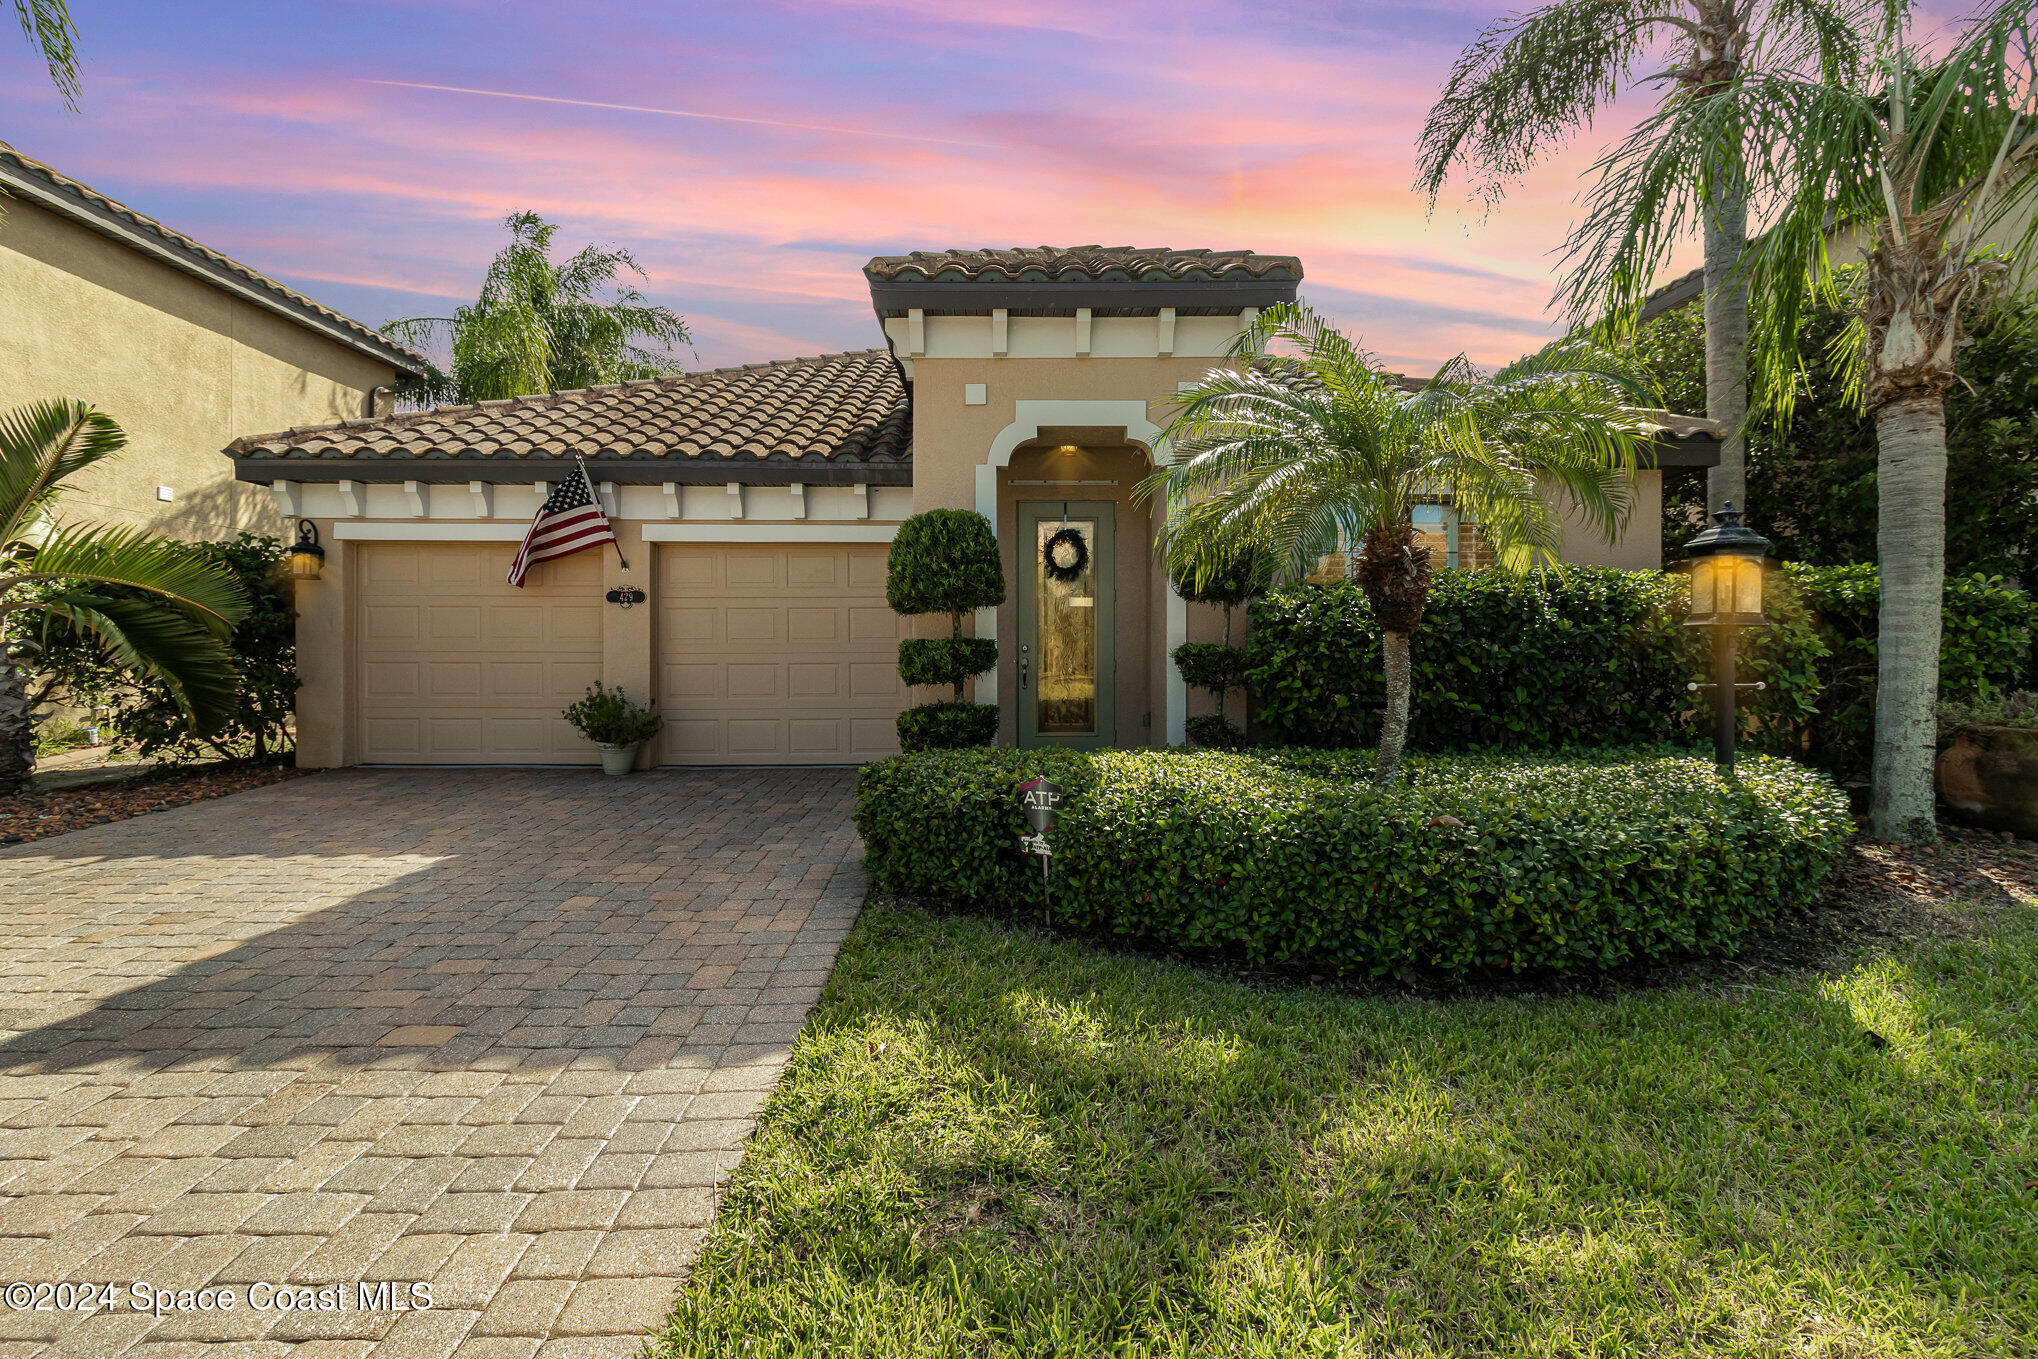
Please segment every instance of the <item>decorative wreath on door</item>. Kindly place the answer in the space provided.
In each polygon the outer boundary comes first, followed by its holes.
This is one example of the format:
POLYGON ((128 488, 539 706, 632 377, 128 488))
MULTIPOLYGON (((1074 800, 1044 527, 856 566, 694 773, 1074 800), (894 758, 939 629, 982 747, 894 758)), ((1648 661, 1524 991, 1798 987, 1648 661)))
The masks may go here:
POLYGON ((1059 583, 1070 583, 1083 575, 1089 566, 1090 552, 1082 531, 1072 527, 1065 527, 1051 536, 1042 547, 1043 570, 1049 579, 1059 583))

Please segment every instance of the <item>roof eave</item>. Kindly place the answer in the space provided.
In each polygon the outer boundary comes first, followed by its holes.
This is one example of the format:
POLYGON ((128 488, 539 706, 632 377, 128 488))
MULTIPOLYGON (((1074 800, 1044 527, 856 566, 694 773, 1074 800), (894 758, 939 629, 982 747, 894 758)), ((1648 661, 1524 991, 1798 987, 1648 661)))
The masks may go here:
POLYGON ((1296 300, 1298 280, 1274 279, 1052 281, 1046 280, 894 281, 870 280, 872 305, 880 318, 903 315, 914 309, 940 314, 984 314, 996 309, 1074 313, 1079 307, 1160 311, 1162 307, 1228 309, 1263 308, 1296 300))
MULTIPOLYGON (((378 485, 411 481, 436 485, 510 481, 523 483, 556 480, 572 468, 571 459, 512 455, 428 458, 343 456, 279 457, 232 455, 237 481, 265 485, 280 482, 330 484, 345 480, 378 485)), ((673 483, 691 485, 854 485, 911 486, 911 459, 812 458, 672 459, 658 457, 591 459, 588 466, 595 480, 631 485, 673 483)))
POLYGON ((196 278, 409 376, 420 377, 430 371, 422 359, 398 346, 351 333, 313 311, 256 286, 210 260, 192 254, 135 227, 112 212, 0 161, 0 182, 11 195, 84 226, 157 261, 196 278))

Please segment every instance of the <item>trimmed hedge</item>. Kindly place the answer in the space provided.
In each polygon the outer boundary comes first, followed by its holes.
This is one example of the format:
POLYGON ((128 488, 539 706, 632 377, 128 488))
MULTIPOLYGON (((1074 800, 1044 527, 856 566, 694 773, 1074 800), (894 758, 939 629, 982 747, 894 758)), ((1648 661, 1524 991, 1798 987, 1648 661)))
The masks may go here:
MULTIPOLYGON (((1708 672, 1705 630, 1684 627, 1689 589, 1681 574, 1569 567, 1560 575, 1512 576, 1498 572, 1440 573, 1412 649, 1411 747, 1418 750, 1550 751, 1575 746, 1625 747, 1704 740, 1710 729, 1709 705, 1684 687, 1708 672)), ((1749 749, 1793 756, 1847 777, 1866 771, 1871 743, 1879 586, 1874 566, 1819 568, 1788 564, 1770 578, 1764 607, 1770 624, 1741 631, 1740 674, 1768 687, 1742 695, 1743 739, 1749 749)), ((1382 680, 1379 632, 1362 593, 1354 584, 1285 586, 1253 604, 1245 667, 1258 729, 1274 743, 1355 748, 1376 740, 1382 680)), ((1946 581, 1941 698, 1966 702, 2018 686, 2027 674, 2037 610, 2029 596, 1993 577, 1967 576, 1946 581)))
POLYGON ((1786 761, 1757 757, 1742 762, 1738 787, 1723 782, 1708 760, 1675 753, 1635 752, 1561 759, 1412 758, 1413 786, 1383 791, 1370 786, 1371 756, 1356 752, 1067 751, 988 749, 896 757, 867 766, 859 782, 856 816, 873 885, 890 892, 1037 914, 1095 935, 1353 974, 1603 969, 1638 960, 1731 948, 1745 931, 1812 902, 1852 827, 1845 797, 1822 775, 1786 761), (1051 903, 1044 895, 1037 861, 1020 856, 1019 784, 1045 774, 1068 790, 1055 832, 1051 903))

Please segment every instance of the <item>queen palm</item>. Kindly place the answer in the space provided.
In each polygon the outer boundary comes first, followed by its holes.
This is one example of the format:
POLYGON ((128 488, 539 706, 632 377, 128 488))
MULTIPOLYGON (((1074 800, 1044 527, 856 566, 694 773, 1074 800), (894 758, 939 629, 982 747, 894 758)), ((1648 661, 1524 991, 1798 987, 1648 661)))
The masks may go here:
POLYGON ((237 583, 221 567, 196 559, 177 541, 130 528, 71 524, 50 521, 67 479, 124 448, 126 436, 110 418, 76 401, 54 400, 23 406, 0 417, 0 790, 20 787, 34 770, 34 732, 22 666, 52 629, 74 630, 94 640, 120 664, 162 680, 201 730, 215 724, 231 710, 236 694, 235 670, 225 640, 249 607, 237 583))
POLYGON ((1553 494, 1571 503, 1580 521, 1611 540, 1628 518, 1637 465, 1650 440, 1628 407, 1653 400, 1650 382, 1626 360, 1581 341, 1559 342, 1484 379, 1461 355, 1411 393, 1341 332, 1304 305, 1267 308, 1232 343, 1237 368, 1217 368, 1181 394, 1167 435, 1173 455, 1141 488, 1168 506, 1160 543, 1176 572, 1212 579, 1249 553, 1262 552, 1275 569, 1298 575, 1341 543, 1359 543, 1356 575, 1382 630, 1386 699, 1375 780, 1384 787, 1397 781, 1408 724, 1411 635, 1419 625, 1432 583, 1430 550, 1414 541, 1413 512, 1418 504, 1447 501, 1475 524, 1503 569, 1525 569, 1558 562, 1563 529, 1553 494), (1253 360, 1271 345, 1294 351, 1293 357, 1253 360))
MULTIPOLYGON (((1881 588, 1871 828, 1882 839, 1934 838, 1932 773, 1945 553, 1946 393, 1960 380, 1956 363, 1968 318, 2009 266, 1976 250, 1976 242, 2019 220, 2018 254, 2038 239, 2038 133, 2037 72, 2029 5, 2021 0, 1987 9, 1937 54, 1900 28, 1880 44, 1858 75, 1844 78, 1818 68, 1751 74, 1731 106, 1665 110, 1602 160, 1596 201, 1661 201, 1717 147, 1761 145, 1769 154, 1749 158, 1748 188, 1767 229, 1750 250, 1746 272, 1756 320, 1754 368, 1758 386, 1786 409, 1796 379, 1799 320, 1814 300, 1851 308, 1852 322, 1835 343, 1857 396, 1876 420, 1881 588), (1866 246, 1859 270, 1836 270, 1834 251, 1842 242, 1866 246)), ((1605 247, 1605 236, 1585 230, 1573 242, 1583 256, 1605 247)))
POLYGON ((450 350, 451 367, 410 383, 401 394, 416 403, 472 402, 663 375, 676 369, 668 346, 687 343, 691 336, 682 318, 668 308, 651 304, 621 276, 642 271, 628 250, 589 245, 563 261, 553 261, 550 248, 558 227, 529 211, 506 217, 512 240, 493 259, 476 303, 456 309, 454 316, 405 318, 384 324, 383 333, 406 343, 427 347, 443 344, 450 350))
MULTIPOLYGON (((1906 7, 1902 0, 1557 0, 1534 10, 1506 16, 1484 29, 1460 57, 1421 134, 1418 185, 1434 200, 1454 170, 1472 173, 1488 201, 1623 94, 1660 81, 1664 109, 1733 100, 1744 73, 1807 58, 1836 72, 1852 64, 1872 19, 1887 25, 1906 7)), ((1695 217, 1703 242, 1706 414, 1727 430, 1719 462, 1708 474, 1708 507, 1746 503, 1744 430, 1749 384, 1747 289, 1740 259, 1747 241, 1747 201, 1741 173, 1741 147, 1723 145, 1676 186, 1676 202, 1608 201, 1601 209, 1623 229, 1602 234, 1608 249, 1570 276, 1561 298, 1577 320, 1629 316, 1695 217)))

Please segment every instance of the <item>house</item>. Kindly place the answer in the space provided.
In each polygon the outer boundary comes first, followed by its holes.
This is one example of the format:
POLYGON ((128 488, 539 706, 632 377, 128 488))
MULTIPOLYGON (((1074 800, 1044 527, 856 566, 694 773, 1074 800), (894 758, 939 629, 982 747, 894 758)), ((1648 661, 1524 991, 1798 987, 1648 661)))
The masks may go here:
MULTIPOLYGON (((595 679, 659 701, 667 728, 642 758, 653 764, 852 763, 895 752, 894 715, 913 699, 896 676, 896 647, 910 625, 884 602, 886 545, 905 516, 940 506, 977 510, 996 526, 1010 589, 1004 606, 978 614, 976 632, 1000 641, 999 667, 974 685, 977 701, 1000 703, 1005 743, 1139 746, 1181 742, 1191 699, 1167 656, 1183 640, 1217 640, 1222 615, 1175 596, 1152 549, 1154 509, 1135 494, 1159 454, 1172 398, 1224 356, 1232 337, 1260 308, 1294 299, 1303 269, 1294 257, 1216 251, 1083 248, 936 252, 874 259, 864 269, 884 347, 307 428, 233 443, 236 477, 269 487, 282 515, 313 522, 327 550, 321 578, 299 586, 299 763, 588 763, 596 756, 558 712, 595 679), (539 567, 521 591, 504 584, 506 565, 550 483, 571 472, 573 455, 585 457, 621 542, 539 567), (1049 590, 1040 565, 1043 544, 1069 526, 1093 546, 1083 590, 1049 590)), ((1575 532, 1565 550, 1576 561, 1659 566, 1660 470, 1644 471, 1635 524, 1612 546, 1575 532)), ((1695 422, 1671 422, 1658 435, 1661 463, 1716 461, 1718 443, 1695 422)), ((1461 526, 1438 522, 1454 551, 1461 526)))
POLYGON ((246 432, 362 415, 374 395, 424 368, 418 354, 0 142, 0 354, 0 410, 53 397, 72 397, 97 406, 129 435, 128 451, 73 478, 63 506, 67 518, 148 527, 192 540, 230 537, 239 529, 275 529, 266 496, 240 483, 218 455, 221 445, 246 432))

